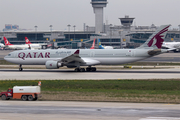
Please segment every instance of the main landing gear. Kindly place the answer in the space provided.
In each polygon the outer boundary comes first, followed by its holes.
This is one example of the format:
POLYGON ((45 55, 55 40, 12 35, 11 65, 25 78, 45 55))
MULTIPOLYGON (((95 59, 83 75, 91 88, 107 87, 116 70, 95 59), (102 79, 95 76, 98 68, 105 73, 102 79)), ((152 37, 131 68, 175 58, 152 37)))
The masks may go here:
POLYGON ((19 66, 19 71, 22 71, 23 69, 21 63, 19 66))
POLYGON ((75 68, 75 70, 73 71, 78 72, 86 72, 84 71, 91 72, 95 72, 96 71, 96 67, 87 67, 85 71, 85 68, 75 68))

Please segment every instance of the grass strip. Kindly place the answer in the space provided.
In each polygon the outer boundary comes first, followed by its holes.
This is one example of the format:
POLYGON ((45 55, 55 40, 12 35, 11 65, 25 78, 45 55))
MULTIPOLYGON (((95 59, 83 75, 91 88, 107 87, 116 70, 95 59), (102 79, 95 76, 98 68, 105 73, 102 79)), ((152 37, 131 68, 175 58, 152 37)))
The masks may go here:
MULTIPOLYGON (((173 103, 180 103, 180 79, 172 79, 168 80, 42 80, 42 87, 41 85, 42 96, 41 100, 68 100, 89 101, 108 101, 141 102, 152 102, 173 103)), ((36 80, 29 80, 25 81, 19 80, 7 80, 5 81, 0 81, 0 91, 3 91, 13 87, 14 86, 22 86, 37 85, 38 81, 36 80)))
POLYGON ((0 60, 0 65, 17 65, 12 63, 5 61, 7 60, 0 60))

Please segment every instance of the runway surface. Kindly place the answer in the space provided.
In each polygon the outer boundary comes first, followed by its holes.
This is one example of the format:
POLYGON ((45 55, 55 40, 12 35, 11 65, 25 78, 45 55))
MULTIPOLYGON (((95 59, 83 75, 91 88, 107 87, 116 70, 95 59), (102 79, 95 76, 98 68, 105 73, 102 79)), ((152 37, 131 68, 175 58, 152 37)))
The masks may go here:
POLYGON ((180 77, 180 68, 170 68, 168 69, 115 69, 101 70, 103 69, 98 70, 95 72, 74 72, 74 70, 70 69, 62 69, 64 70, 59 69, 55 70, 41 69, 26 69, 22 71, 18 71, 17 69, 0 69, 0 80, 58 80, 56 79, 63 80, 72 80, 77 79, 82 80, 86 79, 91 80, 97 80, 116 79, 179 79, 180 77))
POLYGON ((4 101, 0 101, 0 120, 12 120, 10 119, 17 120, 21 119, 26 120, 30 120, 34 119, 39 120, 60 120, 58 119, 67 120, 86 120, 84 119, 93 120, 146 120, 180 120, 180 105, 178 104, 162 104, 140 103, 123 103, 101 102, 76 102, 54 101, 4 101))

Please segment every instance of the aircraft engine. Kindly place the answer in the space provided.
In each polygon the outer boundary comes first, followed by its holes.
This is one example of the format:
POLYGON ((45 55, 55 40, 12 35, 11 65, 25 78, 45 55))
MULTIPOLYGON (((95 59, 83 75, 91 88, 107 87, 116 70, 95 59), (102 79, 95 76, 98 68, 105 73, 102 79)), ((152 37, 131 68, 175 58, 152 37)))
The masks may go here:
POLYGON ((46 65, 46 69, 58 69, 59 67, 63 67, 63 64, 57 61, 47 61, 45 65, 46 65))

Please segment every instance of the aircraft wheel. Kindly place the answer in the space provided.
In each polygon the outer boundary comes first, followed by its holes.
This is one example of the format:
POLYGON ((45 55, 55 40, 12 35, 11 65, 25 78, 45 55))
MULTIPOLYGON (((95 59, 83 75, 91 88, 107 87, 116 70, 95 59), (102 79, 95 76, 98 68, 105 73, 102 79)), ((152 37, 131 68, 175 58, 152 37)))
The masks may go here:
POLYGON ((24 68, 19 68, 19 71, 22 71, 23 69, 24 68))
POLYGON ((80 68, 80 72, 85 72, 85 69, 84 68, 80 68))
POLYGON ((94 67, 90 69, 92 70, 90 71, 95 72, 96 70, 96 68, 94 67))
POLYGON ((75 68, 75 72, 79 72, 81 70, 79 68, 75 68))
POLYGON ((86 68, 86 71, 89 72, 91 71, 91 68, 86 68))

